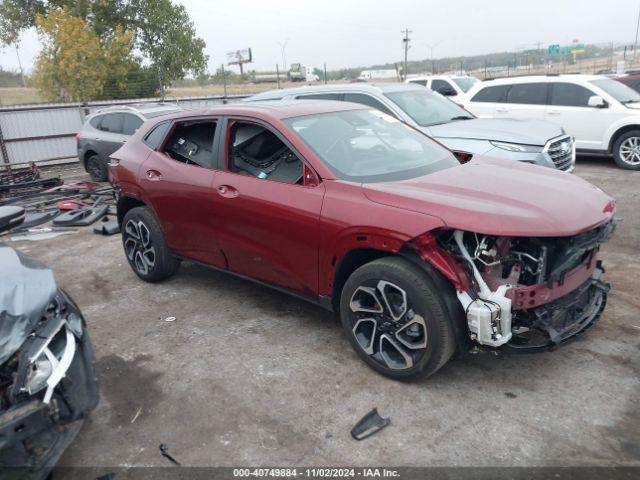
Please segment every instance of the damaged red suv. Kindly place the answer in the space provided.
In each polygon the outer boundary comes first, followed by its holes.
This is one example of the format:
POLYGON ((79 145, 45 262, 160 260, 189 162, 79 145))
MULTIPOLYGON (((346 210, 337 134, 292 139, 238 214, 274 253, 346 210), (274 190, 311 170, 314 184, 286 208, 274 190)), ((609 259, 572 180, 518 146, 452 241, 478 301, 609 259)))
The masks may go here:
POLYGON ((394 379, 433 374, 457 351, 477 346, 523 350, 545 349, 570 340, 593 325, 604 310, 609 286, 601 280, 603 270, 597 258, 599 247, 614 232, 614 199, 574 175, 520 163, 478 158, 461 165, 450 151, 423 134, 385 114, 360 105, 325 101, 296 102, 221 106, 210 110, 186 112, 146 122, 125 146, 112 155, 110 170, 118 189, 118 215, 125 254, 134 272, 144 281, 157 282, 175 273, 182 259, 191 259, 281 289, 339 313, 346 334, 361 358, 377 371, 394 379))

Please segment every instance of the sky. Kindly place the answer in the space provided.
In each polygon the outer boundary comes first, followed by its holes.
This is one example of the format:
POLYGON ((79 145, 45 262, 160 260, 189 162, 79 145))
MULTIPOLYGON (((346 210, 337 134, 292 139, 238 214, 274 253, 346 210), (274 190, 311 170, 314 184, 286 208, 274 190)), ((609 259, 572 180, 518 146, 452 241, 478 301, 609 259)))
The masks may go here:
MULTIPOLYGON (((550 44, 570 44, 575 38, 582 43, 624 42, 632 45, 635 36, 640 0, 482 0, 426 1, 388 0, 181 0, 194 23, 197 35, 205 40, 211 73, 226 61, 226 52, 251 47, 254 61, 247 69, 274 70, 276 62, 282 67, 283 44, 286 63, 300 63, 305 66, 322 68, 325 62, 329 70, 399 61, 403 58, 402 30, 408 28, 411 32, 410 60, 430 58, 432 51, 435 58, 537 48, 538 42, 544 49, 550 44)), ((19 50, 23 68, 30 72, 39 50, 38 38, 33 30, 22 35, 19 50)), ((18 60, 14 46, 0 50, 0 67, 9 70, 18 70, 18 60)))

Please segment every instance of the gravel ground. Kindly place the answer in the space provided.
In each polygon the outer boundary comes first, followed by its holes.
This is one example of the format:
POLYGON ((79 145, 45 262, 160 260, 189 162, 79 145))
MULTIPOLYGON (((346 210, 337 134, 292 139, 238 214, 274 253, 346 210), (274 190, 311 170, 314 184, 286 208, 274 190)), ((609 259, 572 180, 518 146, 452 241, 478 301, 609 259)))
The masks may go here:
MULTIPOLYGON (((289 465, 518 466, 614 465, 640 466, 639 375, 640 301, 636 290, 640 276, 640 217, 638 185, 640 173, 619 170, 608 159, 580 158, 575 172, 618 198, 618 214, 625 218, 612 240, 601 249, 608 280, 613 285, 606 311, 597 325, 581 339, 555 351, 531 355, 477 355, 451 361, 431 379, 412 383, 393 382, 370 370, 351 349, 336 318, 322 309, 263 287, 185 261, 178 275, 156 286, 141 282, 127 266, 118 236, 99 237, 86 228, 73 235, 37 242, 12 242, 15 247, 40 258, 55 270, 59 284, 72 294, 84 312, 95 345, 102 400, 60 462, 61 466, 168 466, 157 445, 164 441, 184 466, 289 465), (355 422, 373 407, 392 419, 391 427, 362 442, 354 442, 348 433, 355 422)), ((580 199, 567 195, 566 201, 579 204, 580 199)))

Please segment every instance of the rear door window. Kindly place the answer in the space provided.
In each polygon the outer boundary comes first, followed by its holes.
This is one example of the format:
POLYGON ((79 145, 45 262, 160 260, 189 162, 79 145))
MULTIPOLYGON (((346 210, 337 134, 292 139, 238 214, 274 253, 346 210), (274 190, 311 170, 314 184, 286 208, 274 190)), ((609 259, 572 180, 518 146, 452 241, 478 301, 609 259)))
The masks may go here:
POLYGON ((105 114, 102 118, 100 124, 99 129, 106 132, 115 133, 122 133, 123 114, 115 113, 113 114, 105 114))
POLYGON ((567 106, 588 107, 588 98, 596 94, 584 87, 578 85, 567 83, 553 83, 551 93, 550 104, 556 106, 567 106))
POLYGON ((411 80, 408 82, 412 83, 417 84, 424 86, 428 85, 427 84, 427 80, 411 80))
POLYGON ((508 85, 497 85, 493 86, 488 86, 478 91, 471 100, 473 102, 502 103, 505 101, 507 91, 509 87, 508 85))
POLYGON ((132 114, 123 114, 123 120, 122 133, 129 136, 134 134, 137 129, 142 125, 143 121, 138 117, 132 114))
POLYGON ((507 94, 507 103, 516 104, 547 105, 547 83, 524 83, 522 84, 516 84, 512 85, 507 94))
POLYGON ((360 93, 345 93, 344 97, 344 101, 356 103, 372 107, 389 115, 395 117, 395 114, 382 103, 380 101, 369 95, 360 93))
POLYGON ((211 119, 193 121, 178 123, 175 125, 164 147, 164 153, 174 160, 188 164, 196 165, 207 168, 213 168, 216 164, 216 156, 214 152, 214 141, 217 122, 211 119))

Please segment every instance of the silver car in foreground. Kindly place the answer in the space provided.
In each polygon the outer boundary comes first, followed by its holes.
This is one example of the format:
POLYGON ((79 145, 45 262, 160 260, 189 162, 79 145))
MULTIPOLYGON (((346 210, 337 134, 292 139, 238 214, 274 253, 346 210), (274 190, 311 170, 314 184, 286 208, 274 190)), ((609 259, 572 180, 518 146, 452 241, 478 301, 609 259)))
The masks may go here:
POLYGON ((454 151, 461 160, 470 158, 467 154, 490 156, 527 162, 571 172, 575 164, 575 147, 573 139, 560 127, 547 121, 506 119, 478 118, 458 105, 439 94, 419 85, 388 83, 375 85, 362 84, 310 86, 269 91, 252 96, 244 100, 249 102, 300 99, 320 99, 346 101, 368 105, 395 117, 419 129, 454 151))

